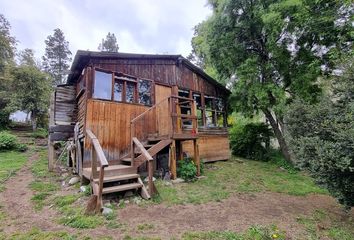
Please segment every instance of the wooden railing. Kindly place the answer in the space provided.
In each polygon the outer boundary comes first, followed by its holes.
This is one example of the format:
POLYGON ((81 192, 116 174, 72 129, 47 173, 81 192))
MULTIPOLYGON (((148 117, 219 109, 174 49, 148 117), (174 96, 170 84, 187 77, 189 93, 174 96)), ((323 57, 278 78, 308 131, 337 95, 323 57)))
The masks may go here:
POLYGON ((91 175, 93 193, 97 196, 97 200, 96 211, 99 212, 102 206, 102 196, 104 177, 104 169, 109 165, 101 146, 97 138, 90 129, 86 129, 86 133, 90 142, 91 154, 91 169, 92 177, 91 175), (99 163, 99 171, 97 170, 97 166, 99 163), (98 182, 96 185, 96 180, 98 175, 98 182))

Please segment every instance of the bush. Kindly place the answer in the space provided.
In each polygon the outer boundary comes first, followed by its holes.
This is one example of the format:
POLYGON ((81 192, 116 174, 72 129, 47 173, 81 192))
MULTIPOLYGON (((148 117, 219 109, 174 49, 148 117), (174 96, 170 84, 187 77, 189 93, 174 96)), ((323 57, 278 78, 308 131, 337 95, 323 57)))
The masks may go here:
POLYGON ((266 161, 269 160, 270 150, 269 143, 272 132, 268 125, 264 123, 256 122, 247 123, 235 124, 232 128, 230 132, 230 143, 233 154, 239 156, 250 159, 266 161))
POLYGON ((178 161, 177 172, 177 176, 182 178, 187 181, 189 181, 193 180, 196 176, 197 172, 197 168, 191 158, 185 158, 185 159, 178 161))
POLYGON ((5 150, 11 150, 16 149, 16 148, 18 145, 18 141, 16 136, 7 132, 3 131, 4 132, 0 132, 0 151, 5 150))
POLYGON ((43 139, 47 137, 48 136, 48 132, 47 130, 42 128, 38 128, 38 129, 31 133, 31 137, 35 138, 39 138, 43 139))

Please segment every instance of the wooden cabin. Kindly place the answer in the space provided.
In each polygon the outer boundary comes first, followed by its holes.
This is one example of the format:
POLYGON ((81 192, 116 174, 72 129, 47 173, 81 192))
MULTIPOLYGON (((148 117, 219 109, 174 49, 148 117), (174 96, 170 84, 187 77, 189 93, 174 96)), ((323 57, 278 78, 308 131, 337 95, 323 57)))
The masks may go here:
POLYGON ((52 168, 53 156, 53 141, 72 139, 71 152, 72 165, 83 179, 90 180, 95 194, 99 195, 131 189, 141 189, 143 196, 148 197, 153 190, 152 175, 170 173, 172 178, 176 178, 177 161, 185 157, 191 157, 197 166, 199 175, 200 161, 206 162, 229 159, 230 154, 227 125, 227 108, 226 101, 230 93, 225 87, 180 55, 160 55, 78 51, 73 62, 67 84, 57 86, 51 100, 49 168, 52 168), (149 191, 146 190, 139 176, 147 174, 149 178, 149 191))

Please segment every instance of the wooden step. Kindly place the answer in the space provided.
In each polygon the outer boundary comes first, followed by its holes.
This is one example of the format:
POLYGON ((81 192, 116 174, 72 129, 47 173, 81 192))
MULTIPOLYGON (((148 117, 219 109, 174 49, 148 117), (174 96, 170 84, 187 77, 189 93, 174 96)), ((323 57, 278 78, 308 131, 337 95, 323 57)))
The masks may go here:
POLYGON ((103 192, 101 193, 106 194, 111 193, 124 191, 132 189, 137 189, 142 187, 143 185, 140 183, 128 183, 130 184, 125 184, 117 186, 107 187, 103 188, 103 192))
MULTIPOLYGON (((124 174, 126 175, 112 176, 108 177, 104 177, 104 181, 105 183, 108 182, 113 182, 132 179, 137 179, 139 176, 139 174, 124 174)), ((94 179, 95 182, 97 182, 100 180, 98 179, 94 179)))
MULTIPOLYGON (((137 169, 136 168, 129 165, 117 164, 119 165, 109 165, 109 166, 105 168, 105 172, 104 176, 107 177, 123 175, 128 174, 135 174, 137 173, 137 169)), ((86 177, 84 178, 90 179, 91 177, 91 169, 90 167, 88 168, 83 168, 83 175, 86 177)), ((97 171, 99 171, 99 167, 98 166, 97 171)), ((95 176, 96 179, 99 176, 95 176)))
POLYGON ((122 158, 121 161, 126 162, 131 162, 131 158, 129 157, 124 157, 126 158, 122 158))

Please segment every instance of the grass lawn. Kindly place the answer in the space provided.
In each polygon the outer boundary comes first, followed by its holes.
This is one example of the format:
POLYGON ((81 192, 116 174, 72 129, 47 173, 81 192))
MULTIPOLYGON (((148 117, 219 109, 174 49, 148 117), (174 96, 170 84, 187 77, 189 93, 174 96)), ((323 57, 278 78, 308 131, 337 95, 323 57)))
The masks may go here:
POLYGON ((0 152, 0 193, 3 189, 3 185, 6 180, 10 177, 16 173, 16 171, 20 169, 25 163, 27 159, 26 153, 22 153, 14 151, 7 151, 5 152, 0 152))
POLYGON ((275 163, 246 160, 234 157, 228 161, 205 164, 204 174, 205 178, 199 179, 198 181, 167 186, 161 181, 157 181, 157 187, 160 195, 153 200, 159 203, 163 202, 170 205, 177 204, 192 203, 196 204, 205 203, 211 201, 219 201, 228 197, 233 193, 245 193, 266 191, 282 193, 293 195, 303 196, 312 193, 323 194, 327 194, 326 190, 316 186, 312 179, 302 172, 289 171, 282 169, 275 163))

